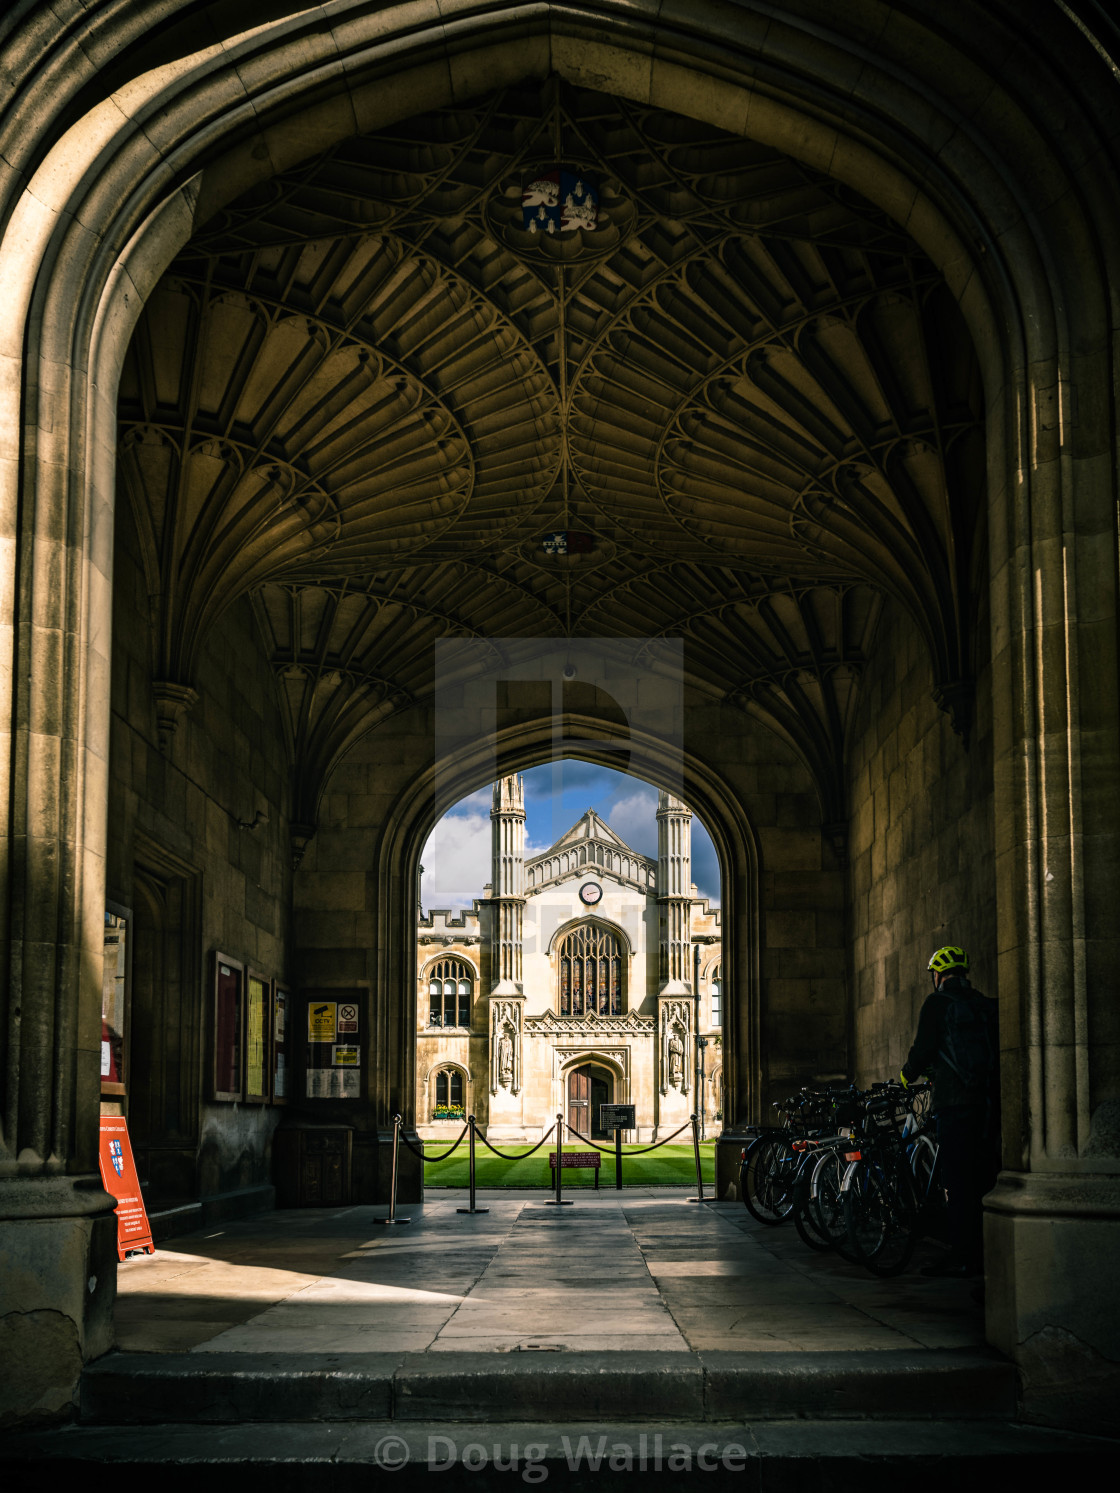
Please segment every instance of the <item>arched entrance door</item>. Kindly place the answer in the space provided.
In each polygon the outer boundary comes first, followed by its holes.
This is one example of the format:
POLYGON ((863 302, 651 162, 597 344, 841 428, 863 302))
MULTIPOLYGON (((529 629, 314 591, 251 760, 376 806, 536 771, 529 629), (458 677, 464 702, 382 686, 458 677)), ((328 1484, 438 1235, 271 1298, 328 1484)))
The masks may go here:
POLYGON ((600 1126, 600 1105, 612 1102, 613 1078, 608 1070, 588 1062, 569 1071, 567 1083, 567 1113, 568 1124, 583 1135, 595 1139, 608 1139, 607 1133, 600 1126))

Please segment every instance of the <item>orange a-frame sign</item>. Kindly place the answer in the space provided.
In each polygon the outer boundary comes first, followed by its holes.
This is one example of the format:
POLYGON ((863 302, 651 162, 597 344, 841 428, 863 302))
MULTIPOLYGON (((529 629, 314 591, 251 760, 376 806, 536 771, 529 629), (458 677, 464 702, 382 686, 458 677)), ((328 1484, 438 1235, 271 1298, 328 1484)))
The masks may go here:
POLYGON ((106 1116, 100 1118, 100 1139, 99 1158, 101 1177, 106 1191, 117 1198, 118 1236, 118 1257, 122 1261, 128 1252, 142 1250, 147 1253, 154 1253, 150 1227, 140 1189, 128 1135, 126 1119, 119 1116, 106 1116))

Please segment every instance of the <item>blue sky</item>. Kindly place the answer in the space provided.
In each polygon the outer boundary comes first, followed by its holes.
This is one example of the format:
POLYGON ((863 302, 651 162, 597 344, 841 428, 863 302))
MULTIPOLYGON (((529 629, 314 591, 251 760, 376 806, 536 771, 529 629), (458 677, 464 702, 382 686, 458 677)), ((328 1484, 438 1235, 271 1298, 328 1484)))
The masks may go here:
MULTIPOLYGON (((592 807, 632 848, 655 858, 657 851, 656 819, 657 789, 640 779, 581 761, 565 759, 525 771, 527 858, 544 851, 592 807)), ((422 903, 424 908, 468 906, 490 879, 490 819, 491 789, 488 785, 458 802, 436 825, 423 851, 422 903)), ((711 839, 701 821, 694 815, 692 829, 692 876, 701 894, 717 906, 720 896, 719 866, 711 839)))

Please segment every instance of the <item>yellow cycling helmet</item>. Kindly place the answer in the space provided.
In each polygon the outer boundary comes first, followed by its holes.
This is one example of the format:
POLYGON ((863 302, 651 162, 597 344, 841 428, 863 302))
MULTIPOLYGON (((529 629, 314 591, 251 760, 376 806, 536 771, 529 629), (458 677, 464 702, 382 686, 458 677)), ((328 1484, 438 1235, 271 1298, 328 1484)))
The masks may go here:
POLYGON ((958 946, 945 946, 938 949, 932 956, 927 967, 929 971, 936 973, 945 973, 954 969, 960 969, 965 971, 969 970, 969 958, 966 952, 958 946))

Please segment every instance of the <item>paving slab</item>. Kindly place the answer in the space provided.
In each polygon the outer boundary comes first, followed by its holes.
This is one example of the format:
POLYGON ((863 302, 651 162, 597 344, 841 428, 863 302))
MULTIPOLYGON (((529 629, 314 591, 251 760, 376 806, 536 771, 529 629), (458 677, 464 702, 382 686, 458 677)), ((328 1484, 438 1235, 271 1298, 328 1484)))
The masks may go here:
POLYGON ((457 1215, 461 1193, 438 1194, 405 1210, 414 1218, 408 1229, 378 1232, 372 1223, 385 1209, 281 1210, 176 1239, 170 1247, 126 1262, 119 1275, 118 1342, 129 1351, 217 1353, 299 1352, 461 1351, 465 1338, 489 1355, 514 1350, 533 1337, 547 1336, 571 1354, 656 1343, 660 1351, 806 1352, 979 1349, 984 1345, 982 1310, 971 1298, 972 1282, 924 1280, 915 1269, 885 1282, 836 1257, 806 1250, 792 1229, 760 1226, 738 1203, 685 1204, 680 1195, 605 1192, 580 1195, 572 1210, 545 1210, 540 1194, 489 1193, 487 1215, 457 1215))

